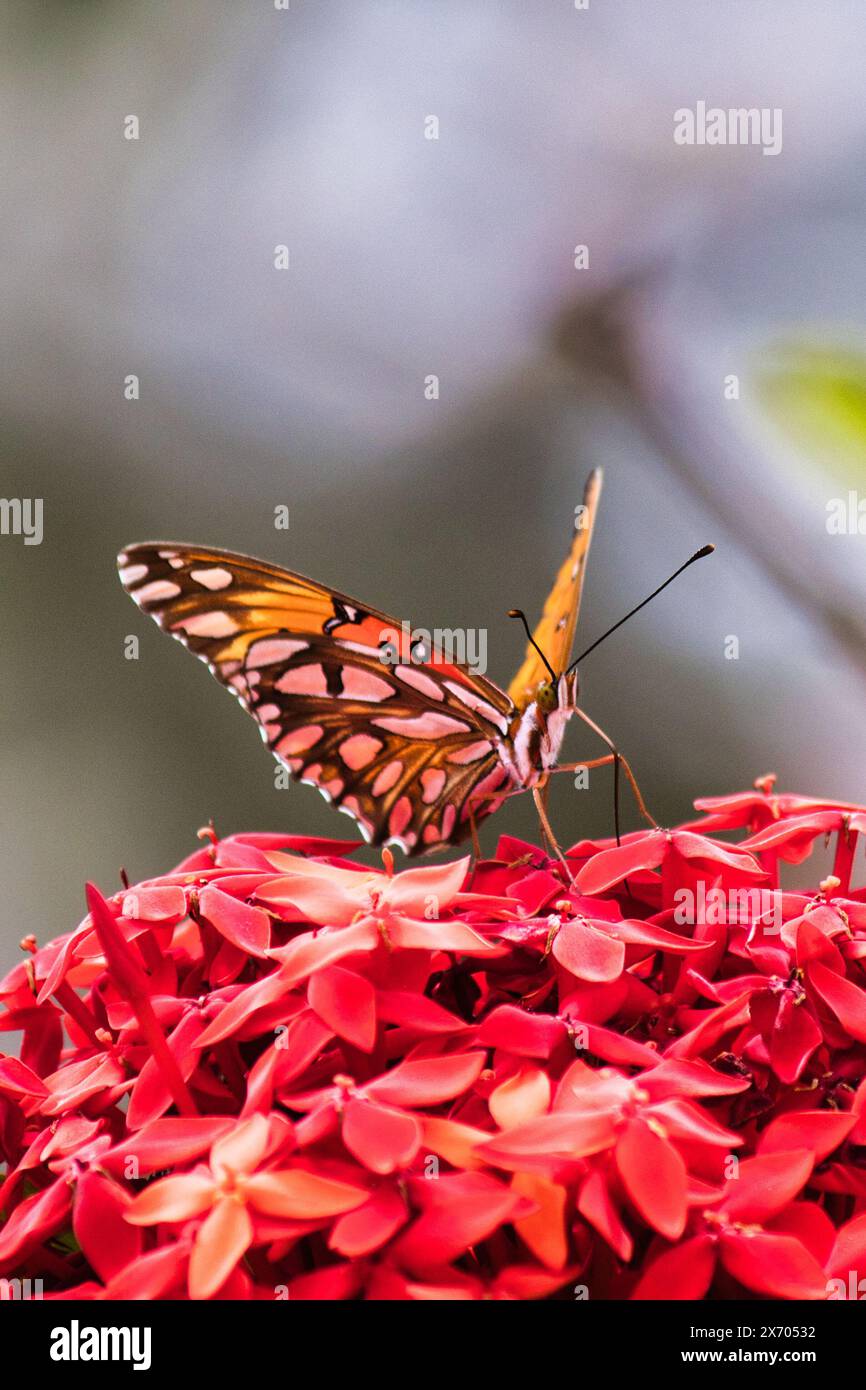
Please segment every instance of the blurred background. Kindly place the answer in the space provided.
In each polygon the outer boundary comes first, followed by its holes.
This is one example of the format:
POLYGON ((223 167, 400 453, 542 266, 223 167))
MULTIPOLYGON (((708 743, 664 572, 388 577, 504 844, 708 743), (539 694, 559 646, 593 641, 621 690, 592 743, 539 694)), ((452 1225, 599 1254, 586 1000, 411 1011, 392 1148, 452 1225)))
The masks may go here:
MULTIPOLYGON (((828 503, 866 486, 866 177, 863 0, 665 0, 588 0, 289 0, 149 0, 5 0, 0 9, 2 145, 0 422, 3 498, 43 498, 43 543, 1 535, 0 870, 4 883, 0 965, 13 963, 25 932, 47 940, 81 919, 85 877, 113 890, 122 864, 133 879, 165 870, 194 847, 197 827, 351 835, 352 827, 308 787, 275 790, 272 763, 253 726, 199 664, 136 611, 117 583, 114 556, 123 543, 159 536, 258 553, 424 626, 487 628, 490 675, 505 685, 523 649, 509 606, 537 613, 565 548, 586 472, 602 463, 606 477, 578 640, 583 647, 706 540, 719 549, 585 663, 582 702, 628 752, 654 814, 668 824, 689 817, 694 796, 732 791, 773 770, 785 790, 863 800, 866 789, 866 536, 828 532, 828 503), (673 112, 697 105, 780 109, 783 147, 676 145, 673 112), (139 660, 124 659, 127 635, 140 636, 139 660), (277 506, 289 507, 289 530, 274 529, 277 506), (127 376, 139 377, 139 399, 125 399, 127 376), (275 247, 288 247, 288 269, 275 269, 275 247)), ((557 786, 551 814, 564 842, 612 831, 609 771, 583 792, 557 786)), ((537 837, 527 798, 511 801, 482 834, 489 850, 500 830, 537 837)), ((598 752, 573 723, 566 751, 574 759, 598 752)))

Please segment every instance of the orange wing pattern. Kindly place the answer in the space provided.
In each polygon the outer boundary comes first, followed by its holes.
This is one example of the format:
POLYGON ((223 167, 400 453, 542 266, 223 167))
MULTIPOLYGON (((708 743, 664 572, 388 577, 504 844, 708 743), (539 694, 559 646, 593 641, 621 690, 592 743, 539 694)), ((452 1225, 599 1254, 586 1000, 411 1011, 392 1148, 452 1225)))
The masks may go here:
MULTIPOLYGON (((535 641, 547 657, 558 677, 568 665, 578 616, 587 562, 602 484, 602 470, 596 469, 590 475, 585 486, 582 508, 575 520, 575 532, 568 555, 558 573, 543 610, 542 616, 533 634, 535 641)), ((523 663, 508 688, 508 693, 517 708, 522 710, 534 697, 539 685, 550 678, 537 652, 528 643, 523 663)))
POLYGON ((511 780, 497 750, 516 713, 510 698, 494 684, 437 651, 421 662, 400 623, 339 593, 273 565, 234 553, 167 542, 133 545, 118 557, 122 583, 137 604, 202 660, 257 721, 269 748, 295 778, 315 785, 331 803, 353 817, 370 843, 396 843, 410 853, 457 843, 469 833, 471 811, 477 821, 497 808, 511 780))

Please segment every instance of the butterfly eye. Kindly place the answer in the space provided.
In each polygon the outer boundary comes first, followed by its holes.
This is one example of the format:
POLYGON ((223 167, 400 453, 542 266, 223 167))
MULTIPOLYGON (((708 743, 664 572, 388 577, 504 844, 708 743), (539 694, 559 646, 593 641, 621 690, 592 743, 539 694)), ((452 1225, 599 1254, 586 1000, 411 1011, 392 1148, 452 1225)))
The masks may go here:
POLYGON ((540 709, 546 713, 551 711, 556 708, 558 701, 557 692, 551 682, 545 682, 538 688, 537 697, 537 703, 540 709))
POLYGON ((411 659, 413 663, 420 664, 428 662, 429 658, 429 654, 427 646, 423 640, 418 640, 412 644, 411 651, 411 659))

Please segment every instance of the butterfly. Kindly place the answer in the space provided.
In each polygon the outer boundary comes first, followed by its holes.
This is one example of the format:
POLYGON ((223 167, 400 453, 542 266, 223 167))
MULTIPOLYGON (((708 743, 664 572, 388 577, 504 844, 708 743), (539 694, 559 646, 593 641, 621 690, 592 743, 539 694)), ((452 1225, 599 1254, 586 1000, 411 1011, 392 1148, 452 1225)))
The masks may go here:
POLYGON ((566 726, 578 703, 578 673, 568 669, 601 487, 600 469, 589 476, 571 542, 518 671, 506 691, 436 646, 421 653, 409 627, 332 589, 274 565, 239 554, 184 544, 154 542, 131 545, 117 557, 122 585, 141 609, 203 661, 254 718, 269 749, 296 779, 313 785, 338 809, 352 816, 371 844, 398 844, 408 855, 457 844, 473 832, 473 825, 496 811, 510 792, 537 788, 556 765, 566 726))

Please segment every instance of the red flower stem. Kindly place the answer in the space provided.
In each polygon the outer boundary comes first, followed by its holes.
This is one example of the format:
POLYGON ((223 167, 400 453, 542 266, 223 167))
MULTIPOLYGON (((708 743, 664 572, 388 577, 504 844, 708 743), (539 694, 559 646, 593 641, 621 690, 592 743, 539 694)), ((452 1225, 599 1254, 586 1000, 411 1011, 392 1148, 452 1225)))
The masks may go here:
POLYGON ((832 874, 840 880, 839 896, 845 897, 849 894, 851 877, 858 836, 857 831, 851 831, 846 822, 837 833, 836 847, 832 874))
POLYGON ((136 938, 136 944, 148 969, 153 971, 159 968, 163 962, 163 956, 158 944, 149 931, 136 938))
POLYGON ((683 865, 680 857, 670 843, 661 866, 662 902, 662 909, 666 910, 675 907, 675 892, 681 883, 683 865))
POLYGON ((186 1117, 196 1116, 198 1111, 174 1057, 170 1050, 148 997, 138 997, 129 999, 157 1064, 171 1093, 180 1114, 186 1117))
POLYGON ((61 1007, 77 1024, 94 1045, 101 1051, 104 1047, 104 1041, 99 1038, 97 1021, 88 1007, 68 982, 64 980, 54 991, 54 996, 61 1007))
POLYGON ((104 953, 113 982, 130 1003, 155 1061, 161 1072, 180 1114, 186 1117, 196 1116, 198 1111, 158 1022, 150 1000, 147 979, 133 951, 123 935, 107 903, 93 884, 87 884, 86 893, 93 924, 104 953))
POLYGON ((778 869, 779 861, 779 855, 773 851, 757 853, 756 857, 761 867, 768 875, 771 879, 771 890, 778 890, 780 886, 778 869))

